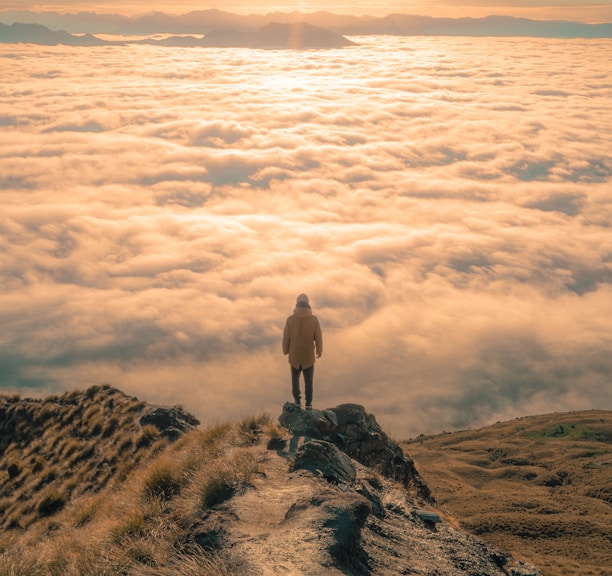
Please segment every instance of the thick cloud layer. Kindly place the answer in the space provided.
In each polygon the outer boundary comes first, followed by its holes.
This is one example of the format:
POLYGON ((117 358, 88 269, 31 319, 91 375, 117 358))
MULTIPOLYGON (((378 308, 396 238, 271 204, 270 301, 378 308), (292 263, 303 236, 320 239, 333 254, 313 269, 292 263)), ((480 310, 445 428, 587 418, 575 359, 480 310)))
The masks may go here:
POLYGON ((108 382, 151 402, 181 403, 207 422, 263 410, 276 414, 290 396, 288 366, 279 347, 284 322, 300 292, 308 292, 324 330, 325 350, 315 372, 315 404, 325 406, 345 402, 361 402, 397 437, 474 425, 530 413, 612 406, 612 251, 611 220, 612 89, 609 60, 611 41, 401 38, 359 38, 359 48, 305 52, 128 47, 84 48, 0 47, 5 81, 0 87, 0 324, 0 387, 38 394, 108 382))

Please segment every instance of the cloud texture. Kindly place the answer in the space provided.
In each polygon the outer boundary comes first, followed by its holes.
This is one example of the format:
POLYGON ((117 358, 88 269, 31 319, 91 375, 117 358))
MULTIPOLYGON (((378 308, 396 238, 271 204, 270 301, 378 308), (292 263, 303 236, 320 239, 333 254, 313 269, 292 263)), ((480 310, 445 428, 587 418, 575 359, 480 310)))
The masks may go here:
POLYGON ((610 41, 371 37, 349 50, 305 52, 161 48, 141 46, 90 48, 1 46, 0 57, 7 81, 0 86, 0 387, 36 394, 108 382, 152 402, 181 403, 207 422, 266 409, 275 415, 290 396, 289 369, 279 347, 284 322, 300 292, 308 292, 324 331, 325 351, 315 370, 315 401, 319 406, 361 402, 397 437, 485 423, 528 413, 591 408, 612 408, 612 249, 610 41))

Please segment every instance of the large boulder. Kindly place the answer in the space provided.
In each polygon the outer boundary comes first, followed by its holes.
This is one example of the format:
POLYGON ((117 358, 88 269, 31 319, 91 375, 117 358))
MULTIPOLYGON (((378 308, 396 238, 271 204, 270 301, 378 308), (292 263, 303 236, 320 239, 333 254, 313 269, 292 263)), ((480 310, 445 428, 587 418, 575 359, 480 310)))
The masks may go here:
POLYGON ((356 477, 356 470, 350 458, 342 452, 332 443, 321 440, 310 440, 302 445, 296 452, 292 465, 292 469, 305 469, 322 476, 331 483, 336 484, 342 483, 352 485, 356 477))

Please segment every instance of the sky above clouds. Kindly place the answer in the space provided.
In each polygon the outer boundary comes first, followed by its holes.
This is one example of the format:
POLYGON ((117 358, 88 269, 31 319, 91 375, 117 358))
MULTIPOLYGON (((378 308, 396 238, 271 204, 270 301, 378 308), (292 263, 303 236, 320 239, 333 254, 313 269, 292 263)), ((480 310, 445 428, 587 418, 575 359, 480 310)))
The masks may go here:
POLYGON ((246 14, 278 11, 287 12, 293 11, 312 12, 320 10, 342 14, 383 16, 394 13, 418 14, 439 17, 482 17, 493 14, 540 19, 555 19, 572 20, 591 23, 612 21, 612 0, 408 0, 390 0, 383 2, 372 0, 356 0, 352 2, 337 0, 326 2, 319 0, 270 0, 254 3, 250 0, 208 0, 204 2, 197 0, 179 0, 175 2, 140 0, 3 0, 1 10, 23 10, 73 12, 83 11, 119 13, 129 15, 158 11, 170 13, 181 13, 210 8, 246 14))
POLYGON ((277 51, 190 49, 137 46, 91 48, 0 45, 0 60, 9 80, 0 87, 0 391, 40 394, 109 383, 150 402, 180 403, 207 422, 266 410, 275 416, 290 397, 289 368, 279 346, 283 327, 299 293, 307 292, 324 330, 324 353, 315 370, 315 404, 320 408, 344 402, 362 403, 396 437, 467 427, 531 413, 612 407, 612 273, 611 198, 612 102, 608 40, 481 39, 367 37, 351 50, 277 51))

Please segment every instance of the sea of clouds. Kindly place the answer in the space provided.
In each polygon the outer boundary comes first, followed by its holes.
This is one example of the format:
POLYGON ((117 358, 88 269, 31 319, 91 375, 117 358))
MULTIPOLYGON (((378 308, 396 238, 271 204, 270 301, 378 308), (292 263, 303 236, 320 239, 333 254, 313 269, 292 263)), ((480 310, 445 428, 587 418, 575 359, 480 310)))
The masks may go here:
POLYGON ((283 327, 299 293, 307 292, 324 331, 324 352, 315 369, 315 405, 320 408, 348 401, 363 404, 396 438, 460 428, 533 413, 612 407, 612 77, 610 40, 583 40, 355 37, 360 46, 344 50, 274 51, 126 46, 87 48, 0 45, 0 281, 0 391, 36 395, 109 383, 150 402, 181 404, 207 423, 266 410, 275 416, 290 397, 289 368, 280 346, 283 327))

